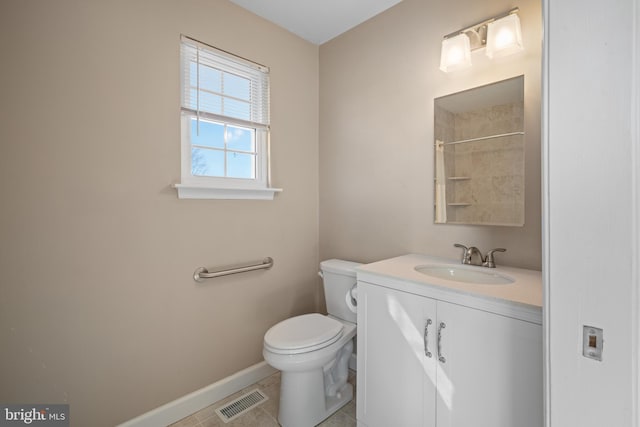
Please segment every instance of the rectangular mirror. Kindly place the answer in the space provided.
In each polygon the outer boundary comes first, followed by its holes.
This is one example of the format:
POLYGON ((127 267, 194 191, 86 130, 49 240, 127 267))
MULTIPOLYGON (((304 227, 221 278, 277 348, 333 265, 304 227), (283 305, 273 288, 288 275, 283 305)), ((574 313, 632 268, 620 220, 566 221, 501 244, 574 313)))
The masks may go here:
POLYGON ((438 98, 434 100, 435 200, 434 223, 514 226, 524 226, 524 75, 514 78, 438 98))

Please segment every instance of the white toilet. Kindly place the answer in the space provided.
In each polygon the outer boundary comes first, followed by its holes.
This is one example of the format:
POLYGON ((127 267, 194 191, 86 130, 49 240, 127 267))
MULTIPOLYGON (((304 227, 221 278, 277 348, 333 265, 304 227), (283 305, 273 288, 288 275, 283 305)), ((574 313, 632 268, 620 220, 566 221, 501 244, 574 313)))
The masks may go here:
POLYGON ((320 263, 328 315, 313 313, 289 318, 271 327, 266 333, 264 339, 263 355, 266 362, 281 372, 280 402, 278 420, 282 427, 309 427, 317 425, 351 400, 353 396, 353 386, 347 382, 349 361, 353 351, 353 339, 356 333, 356 275, 355 268, 360 264, 353 262, 333 259, 320 263))

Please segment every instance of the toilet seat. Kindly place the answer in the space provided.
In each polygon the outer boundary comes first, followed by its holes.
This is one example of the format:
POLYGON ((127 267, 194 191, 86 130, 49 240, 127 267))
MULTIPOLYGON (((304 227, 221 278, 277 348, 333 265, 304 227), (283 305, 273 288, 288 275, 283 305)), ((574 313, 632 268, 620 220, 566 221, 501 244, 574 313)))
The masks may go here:
POLYGON ((285 320, 277 324, 267 331, 264 338, 264 342, 265 348, 274 353, 283 354, 295 354, 311 352, 328 346, 339 340, 343 334, 344 326, 341 322, 326 316, 315 313, 293 317, 285 320))

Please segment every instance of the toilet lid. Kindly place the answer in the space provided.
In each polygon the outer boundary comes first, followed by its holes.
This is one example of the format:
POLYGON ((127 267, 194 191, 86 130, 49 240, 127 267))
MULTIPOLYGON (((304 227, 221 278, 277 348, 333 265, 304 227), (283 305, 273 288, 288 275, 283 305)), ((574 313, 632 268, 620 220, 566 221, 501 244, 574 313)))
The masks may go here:
POLYGON ((326 347, 339 339, 342 335, 344 326, 341 322, 326 316, 316 313, 312 313, 287 319, 275 325, 266 332, 264 339, 265 346, 272 351, 280 353, 299 353, 311 351, 326 347))

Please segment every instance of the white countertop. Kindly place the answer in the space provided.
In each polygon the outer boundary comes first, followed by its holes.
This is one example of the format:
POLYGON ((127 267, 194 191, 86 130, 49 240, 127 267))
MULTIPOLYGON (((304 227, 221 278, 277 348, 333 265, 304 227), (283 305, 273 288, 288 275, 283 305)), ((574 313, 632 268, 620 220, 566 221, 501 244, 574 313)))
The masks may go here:
POLYGON ((358 280, 420 295, 518 318, 541 324, 542 292, 542 276, 540 271, 501 266, 490 269, 486 267, 461 265, 460 260, 449 259, 418 254, 410 254, 363 265, 357 268, 357 276, 358 280), (514 279, 514 283, 506 284, 485 284, 467 283, 437 278, 418 272, 414 268, 423 265, 452 265, 458 268, 471 269, 503 275, 514 279))

